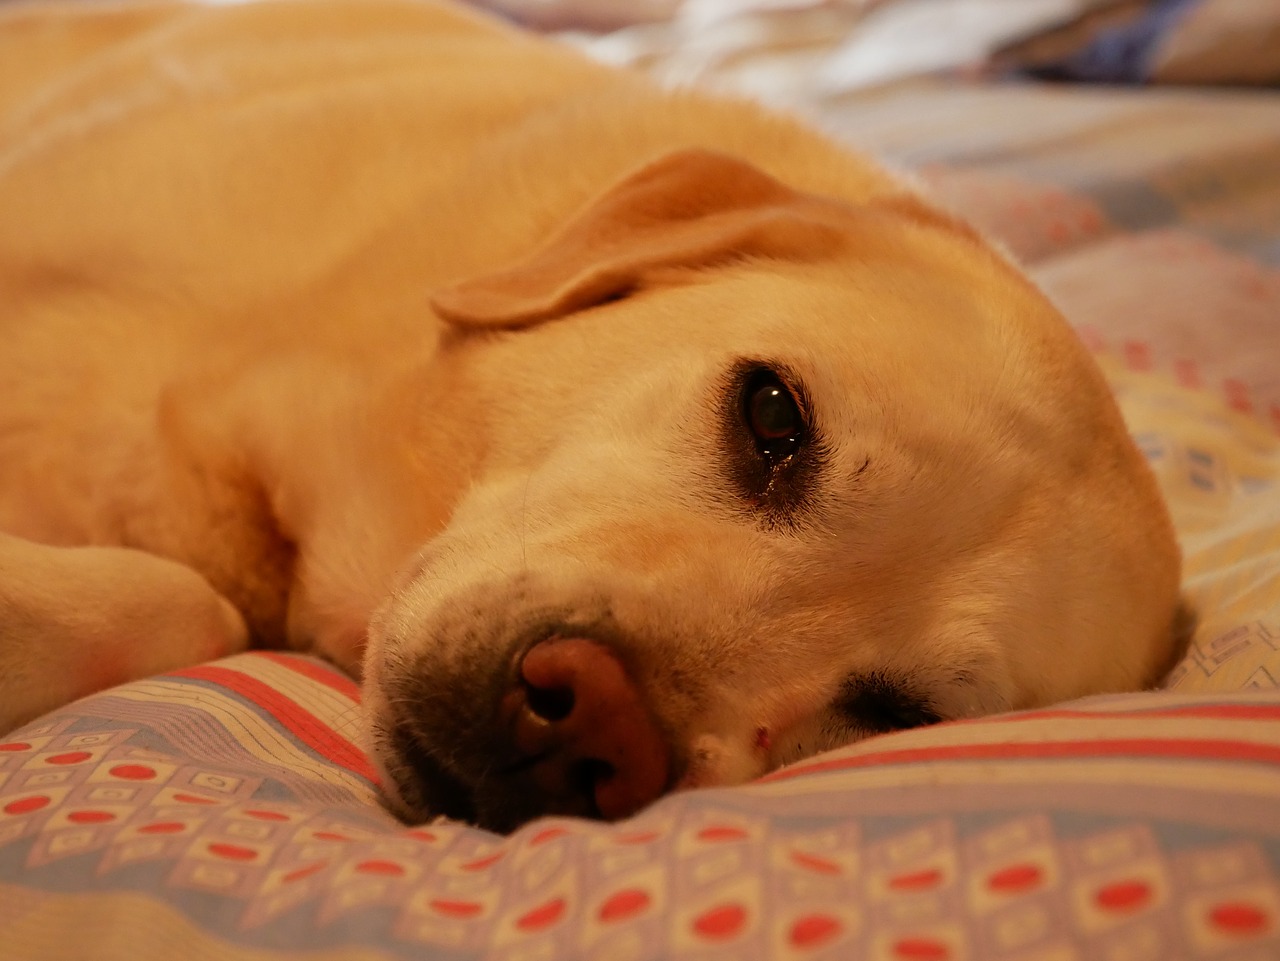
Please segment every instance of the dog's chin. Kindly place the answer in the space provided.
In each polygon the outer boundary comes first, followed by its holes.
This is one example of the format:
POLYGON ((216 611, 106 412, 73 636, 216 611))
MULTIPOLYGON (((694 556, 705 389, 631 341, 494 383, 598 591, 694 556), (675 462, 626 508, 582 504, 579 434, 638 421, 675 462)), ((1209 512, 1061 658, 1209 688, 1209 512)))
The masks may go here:
POLYGON ((499 772, 479 783, 469 784, 453 774, 408 733, 392 733, 376 763, 382 776, 381 787, 387 807, 399 818, 410 825, 442 817, 469 823, 490 831, 506 834, 541 816, 566 816, 599 819, 600 813, 591 800, 585 795, 548 799, 540 796, 517 776, 506 776, 499 772))
POLYGON ((386 807, 402 821, 413 824, 444 817, 505 834, 541 816, 566 816, 601 819, 591 791, 574 791, 550 797, 534 783, 528 763, 490 743, 467 743, 437 724, 427 731, 418 719, 399 716, 387 699, 372 691, 366 698, 369 749, 386 807), (467 759, 462 763, 450 764, 450 758, 467 759))
POLYGON ((479 824, 473 789, 449 771, 405 726, 393 724, 383 746, 382 770, 387 775, 382 785, 394 812, 407 822, 419 822, 438 816, 479 824))
POLYGON ((395 781, 397 797, 393 809, 403 820, 412 823, 443 817, 472 824, 484 829, 505 834, 540 815, 553 812, 533 807, 528 793, 512 789, 504 791, 496 785, 470 785, 455 777, 419 745, 404 748, 397 756, 397 767, 407 773, 395 781))
MULTIPOLYGON (((448 768, 406 725, 389 724, 373 740, 373 753, 386 806, 400 819, 411 825, 443 817, 466 822, 504 835, 541 816, 559 816, 603 819, 590 794, 579 793, 558 797, 541 796, 519 770, 505 770, 497 765, 490 775, 472 783, 448 768)), ((773 766, 748 751, 736 750, 729 739, 704 734, 693 739, 689 748, 680 751, 664 794, 691 789, 740 784, 765 774, 773 766)))
POLYGON ((379 783, 386 808, 407 824, 418 824, 438 818, 446 818, 472 824, 488 830, 506 833, 544 812, 530 807, 528 792, 504 791, 495 783, 474 783, 448 766, 427 739, 416 733, 413 725, 395 717, 389 709, 372 717, 371 757, 379 776, 379 783))
MULTIPOLYGON (((573 789, 549 795, 536 784, 532 764, 495 750, 488 753, 488 762, 452 764, 449 758, 464 757, 474 761, 485 748, 456 742, 447 730, 425 730, 415 719, 400 716, 380 693, 371 692, 366 700, 370 754, 377 772, 385 806, 405 823, 416 824, 443 817, 506 834, 542 816, 579 817, 596 820, 605 819, 597 805, 593 789, 573 789)), ((687 788, 737 783, 763 772, 732 761, 728 745, 717 738, 700 737, 685 747, 673 746, 669 776, 661 795, 687 788)))

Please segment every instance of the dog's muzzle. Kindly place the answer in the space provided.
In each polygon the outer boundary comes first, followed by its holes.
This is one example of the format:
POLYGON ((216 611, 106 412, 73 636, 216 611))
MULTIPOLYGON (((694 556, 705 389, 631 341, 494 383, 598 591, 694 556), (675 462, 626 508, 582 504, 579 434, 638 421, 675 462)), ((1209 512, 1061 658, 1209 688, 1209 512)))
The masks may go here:
POLYGON ((646 703, 645 695, 615 651, 603 641, 577 636, 554 635, 535 642, 516 658, 483 704, 460 705, 454 726, 436 717, 429 734, 405 718, 394 726, 389 740, 401 764, 396 766, 401 794, 425 814, 441 814, 472 821, 492 830, 507 831, 534 817, 550 814, 617 820, 632 815, 671 789, 679 766, 663 731, 646 703))

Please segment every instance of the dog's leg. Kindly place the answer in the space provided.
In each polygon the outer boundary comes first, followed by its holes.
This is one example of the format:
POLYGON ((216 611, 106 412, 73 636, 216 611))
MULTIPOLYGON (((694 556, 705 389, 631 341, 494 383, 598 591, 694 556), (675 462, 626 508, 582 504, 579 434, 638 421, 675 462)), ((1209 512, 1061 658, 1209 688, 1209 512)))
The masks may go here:
POLYGON ((249 634, 238 612, 191 568, 141 551, 112 547, 52 547, 0 533, 0 734, 48 710, 111 685, 233 653, 246 647, 249 634))

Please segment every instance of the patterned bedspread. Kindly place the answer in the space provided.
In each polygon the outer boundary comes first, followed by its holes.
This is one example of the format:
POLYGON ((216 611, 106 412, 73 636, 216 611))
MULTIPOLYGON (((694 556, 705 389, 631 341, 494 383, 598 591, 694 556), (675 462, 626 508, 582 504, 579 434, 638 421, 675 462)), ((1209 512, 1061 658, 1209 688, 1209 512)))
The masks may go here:
POLYGON ((1170 961, 1185 957, 1257 961, 1280 958, 1280 271, 1280 94, 1255 90, 1107 89, 914 79, 872 89, 836 90, 788 74, 789 102, 840 137, 892 156, 1023 258, 1093 346, 1170 501, 1186 554, 1187 590, 1201 617, 1191 648, 1162 691, 1078 701, 1046 710, 893 734, 812 759, 747 787, 676 794, 620 825, 544 819, 505 839, 448 821, 406 828, 383 811, 360 742, 356 688, 325 665, 301 656, 255 653, 114 689, 35 722, 0 742, 0 959, 461 959, 832 958, 883 961, 1170 961))
POLYGON ((1049 710, 884 737, 808 761, 748 787, 674 795, 624 824, 542 819, 506 839, 445 821, 407 829, 382 812, 355 733, 356 688, 310 658, 255 653, 117 689, 30 726, 0 746, 0 950, 5 959, 300 958, 861 958, 874 959, 1275 958, 1280 948, 1280 691, 1092 698, 1049 710))

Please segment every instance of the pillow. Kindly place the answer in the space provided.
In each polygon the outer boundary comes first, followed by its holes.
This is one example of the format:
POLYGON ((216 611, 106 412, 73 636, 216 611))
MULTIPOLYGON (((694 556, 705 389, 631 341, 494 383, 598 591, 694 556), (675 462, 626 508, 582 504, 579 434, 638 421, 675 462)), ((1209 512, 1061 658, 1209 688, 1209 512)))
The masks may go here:
POLYGON ((0 744, 0 941, 6 961, 76 959, 446 959, 865 958, 881 961, 1201 957, 1261 960, 1280 951, 1280 691, 1195 696, 1169 692, 1093 698, 1057 708, 888 735, 811 759, 746 787, 677 793, 621 824, 543 818, 504 838, 446 820, 408 828, 381 809, 359 744, 355 685, 306 656, 258 652, 132 684, 84 700, 21 730, 0 744))

